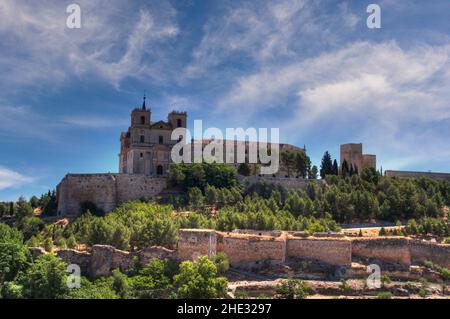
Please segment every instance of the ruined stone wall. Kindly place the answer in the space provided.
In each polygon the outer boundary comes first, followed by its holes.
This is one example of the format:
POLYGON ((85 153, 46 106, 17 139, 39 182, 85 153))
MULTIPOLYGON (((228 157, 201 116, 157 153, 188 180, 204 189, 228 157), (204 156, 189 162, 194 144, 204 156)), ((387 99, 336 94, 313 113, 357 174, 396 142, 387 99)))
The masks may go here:
POLYGON ((409 238, 399 237, 382 237, 378 238, 370 238, 352 239, 352 253, 354 257, 380 261, 407 266, 411 266, 411 256, 409 242, 409 238))
POLYGON ((214 230, 202 229, 179 229, 179 238, 177 251, 177 255, 178 259, 183 260, 193 260, 200 256, 204 255, 210 257, 216 254, 217 240, 217 235, 214 230))
POLYGON ((156 246, 148 247, 136 252, 123 251, 108 245, 94 245, 90 252, 73 250, 74 249, 62 249, 56 251, 56 255, 68 264, 77 264, 81 269, 83 275, 94 277, 111 275, 112 270, 117 269, 124 271, 131 269, 134 265, 137 257, 137 259, 141 265, 147 265, 153 258, 162 259, 170 258, 175 259, 177 258, 176 252, 165 248, 156 246))
MULTIPOLYGON (((94 245, 90 252, 81 252, 70 249, 58 250, 55 254, 69 264, 77 264, 81 267, 83 275, 88 275, 92 277, 110 275, 112 270, 117 268, 122 271, 126 271, 133 267, 137 256, 142 265, 148 264, 152 258, 164 259, 169 258, 181 261, 186 260, 194 260, 198 257, 203 255, 211 257, 220 252, 226 253, 232 267, 244 267, 260 265, 265 266, 265 262, 282 263, 288 258, 302 258, 316 260, 334 266, 349 266, 353 260, 364 259, 375 262, 393 264, 408 267, 412 264, 421 264, 427 260, 439 265, 450 268, 450 245, 425 242, 402 237, 358 238, 353 239, 347 238, 298 237, 287 232, 283 232, 278 236, 246 234, 218 232, 214 230, 202 229, 181 229, 179 235, 178 250, 171 250, 161 247, 148 247, 136 252, 123 251, 107 245, 94 245)), ((33 248, 33 252, 38 256, 45 253, 42 249, 33 248)))
POLYGON ((90 274, 91 270, 91 253, 82 251, 78 251, 73 249, 62 249, 56 251, 56 256, 60 258, 70 265, 71 264, 75 264, 79 266, 83 275, 90 274))
POLYGON ((219 233, 217 240, 217 252, 224 252, 228 257, 231 266, 238 266, 249 265, 265 261, 283 262, 285 258, 285 240, 281 237, 259 236, 245 234, 219 233))
POLYGON ((416 240, 411 240, 410 243, 411 254, 412 264, 422 264, 426 261, 430 261, 443 267, 450 268, 450 244, 440 244, 427 242, 416 240))
POLYGON ((313 259, 332 265, 341 266, 347 266, 351 265, 352 259, 352 243, 350 239, 330 238, 315 238, 311 237, 305 238, 293 237, 289 236, 287 243, 287 256, 291 257, 313 259))
POLYGON ((130 200, 143 199, 147 200, 156 195, 166 188, 166 182, 165 178, 159 178, 142 175, 114 174, 67 174, 57 187, 58 215, 76 215, 80 213, 80 205, 84 202, 92 202, 99 208, 107 212, 112 210, 122 203, 130 200))

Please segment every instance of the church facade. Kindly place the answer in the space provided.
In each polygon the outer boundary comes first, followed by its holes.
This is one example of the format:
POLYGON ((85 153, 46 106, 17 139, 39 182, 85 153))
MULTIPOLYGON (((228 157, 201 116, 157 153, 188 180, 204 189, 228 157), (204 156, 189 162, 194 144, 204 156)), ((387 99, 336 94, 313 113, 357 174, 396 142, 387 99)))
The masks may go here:
POLYGON ((121 133, 120 140, 121 147, 119 157, 119 173, 128 174, 140 174, 150 176, 165 176, 170 162, 172 146, 178 142, 171 139, 172 131, 177 128, 186 128, 187 122, 187 116, 186 112, 171 111, 168 115, 167 121, 152 121, 151 114, 151 110, 146 107, 145 96, 142 108, 135 108, 131 114, 131 124, 127 131, 121 133))

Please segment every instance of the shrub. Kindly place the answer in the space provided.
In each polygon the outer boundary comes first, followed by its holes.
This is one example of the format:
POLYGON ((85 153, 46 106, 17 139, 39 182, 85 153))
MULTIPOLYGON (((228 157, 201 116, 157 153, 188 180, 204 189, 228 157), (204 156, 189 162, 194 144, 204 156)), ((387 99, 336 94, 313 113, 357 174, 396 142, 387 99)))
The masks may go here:
POLYGON ((219 252, 219 253, 211 258, 211 259, 216 266, 219 274, 223 274, 227 272, 229 269, 229 263, 228 256, 223 252, 219 252))
POLYGON ((304 299, 308 297, 312 293, 312 289, 304 281, 296 279, 289 279, 276 287, 277 298, 282 299, 304 299))
POLYGON ((377 294, 377 298, 380 299, 390 299, 394 296, 393 295, 391 292, 385 291, 387 292, 381 292, 377 294))

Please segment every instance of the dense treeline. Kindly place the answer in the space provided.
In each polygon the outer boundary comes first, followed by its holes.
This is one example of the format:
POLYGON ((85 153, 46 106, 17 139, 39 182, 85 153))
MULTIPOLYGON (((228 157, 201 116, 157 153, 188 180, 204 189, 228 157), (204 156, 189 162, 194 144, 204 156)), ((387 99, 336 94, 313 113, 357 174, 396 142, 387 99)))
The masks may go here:
MULTIPOLYGON (((302 230, 310 233, 339 230, 338 223, 366 222, 377 220, 397 221, 417 220, 436 220, 435 224, 445 216, 443 207, 450 204, 450 183, 446 181, 437 181, 426 179, 407 179, 403 180, 382 177, 373 169, 365 169, 361 175, 353 175, 345 178, 337 175, 326 175, 326 183, 311 180, 305 189, 289 190, 279 185, 263 182, 250 185, 238 185, 233 171, 228 166, 219 164, 196 164, 191 166, 187 165, 171 165, 171 176, 178 176, 178 186, 186 189, 180 194, 157 199, 153 203, 135 202, 126 203, 104 216, 97 216, 91 212, 96 209, 87 204, 85 213, 66 228, 56 225, 45 225, 40 218, 33 216, 31 204, 21 198, 14 207, 16 218, 13 225, 22 233, 29 246, 43 246, 51 250, 53 245, 60 247, 75 247, 79 244, 91 245, 98 244, 109 244, 121 249, 135 249, 150 245, 159 245, 170 247, 176 245, 178 228, 210 228, 226 231, 237 229, 276 230, 302 230), (207 174, 211 174, 218 179, 209 179, 207 174), (179 212, 188 211, 190 213, 175 213, 174 209, 179 212)), ((418 228, 416 234, 433 233, 440 236, 448 236, 443 226, 428 227, 429 222, 418 228)))

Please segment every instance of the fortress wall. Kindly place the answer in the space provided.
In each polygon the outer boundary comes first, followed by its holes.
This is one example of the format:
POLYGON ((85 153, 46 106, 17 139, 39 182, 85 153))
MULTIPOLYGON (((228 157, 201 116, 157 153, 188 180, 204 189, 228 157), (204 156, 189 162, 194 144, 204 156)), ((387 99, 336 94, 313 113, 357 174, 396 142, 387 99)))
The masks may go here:
POLYGON ((289 237, 287 243, 287 256, 290 257, 305 258, 318 260, 332 265, 345 266, 351 265, 352 259, 352 242, 348 239, 324 238, 313 238, 311 237, 307 238, 289 237))
POLYGON ((90 273, 93 277, 110 275, 113 269, 118 269, 123 272, 133 267, 134 263, 133 258, 135 255, 129 252, 120 250, 108 245, 95 245, 92 247, 92 251, 90 267, 90 273))
MULTIPOLYGON (((314 259, 335 266, 350 266, 353 257, 365 258, 409 266, 411 263, 420 264, 427 260, 444 267, 450 268, 450 245, 426 242, 399 237, 367 238, 350 239, 346 238, 319 238, 313 237, 301 238, 289 235, 285 231, 279 236, 260 236, 248 234, 225 233, 202 229, 180 229, 179 234, 178 250, 170 250, 163 247, 148 247, 136 252, 123 251, 107 245, 94 245, 90 252, 82 252, 70 249, 57 250, 55 254, 69 264, 76 264, 80 266, 83 275, 89 275, 93 277, 110 275, 113 269, 118 268, 122 271, 126 271, 133 267, 137 256, 142 265, 148 264, 153 258, 164 259, 169 258, 181 260, 193 260, 201 255, 212 256, 219 252, 227 253, 231 266, 236 267, 254 266, 265 261, 284 262, 287 257, 314 259)), ((32 248, 41 254, 45 253, 41 248, 32 248)))
POLYGON ((145 175, 133 175, 121 174, 116 176, 117 201, 117 205, 131 200, 142 199, 147 200, 157 195, 163 191, 167 187, 165 178, 147 176, 145 175))
POLYGON ((390 263, 400 264, 404 266, 411 266, 411 256, 409 242, 409 238, 399 237, 381 237, 378 238, 352 239, 352 253, 355 257, 372 259, 390 263))
POLYGON ((155 246, 151 247, 147 247, 142 249, 141 251, 137 252, 138 257, 139 255, 140 263, 143 265, 147 265, 151 260, 156 258, 159 259, 176 259, 177 255, 176 256, 176 251, 168 249, 163 247, 158 246, 155 246))
POLYGON ((433 243, 416 240, 410 240, 411 259, 413 264, 422 264, 426 261, 430 261, 443 267, 450 268, 450 244, 443 244, 433 243))
POLYGON ((84 202, 92 202, 99 208, 107 212, 112 210, 120 204, 127 201, 132 200, 143 199, 147 200, 156 195, 166 188, 166 179, 142 175, 114 174, 67 174, 57 187, 58 214, 63 215, 76 215, 80 213, 80 205, 84 202))
POLYGON ((285 240, 280 237, 259 236, 240 234, 233 234, 219 233, 217 241, 217 252, 224 252, 228 257, 231 266, 242 266, 267 260, 284 262, 285 240))
POLYGON ((406 178, 419 178, 423 177, 433 179, 439 180, 444 179, 450 181, 450 173, 425 172, 404 171, 400 171, 386 170, 385 172, 385 176, 389 177, 406 178))
POLYGON ((179 238, 177 251, 177 255, 178 259, 183 260, 193 260, 200 256, 205 255, 210 257, 216 254, 217 238, 216 232, 214 230, 202 229, 179 229, 179 238))
POLYGON ((371 167, 376 169, 376 155, 364 154, 362 156, 362 168, 364 168, 371 167))
POLYGON ((116 198, 115 175, 111 174, 76 174, 78 175, 67 174, 57 187, 58 212, 62 215, 76 215, 80 213, 80 204, 88 201, 93 203, 99 208, 105 211, 111 211, 116 205, 116 198))

